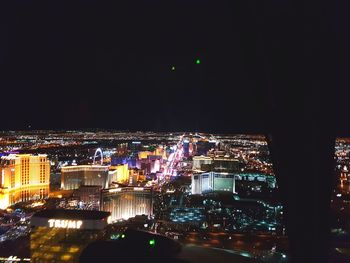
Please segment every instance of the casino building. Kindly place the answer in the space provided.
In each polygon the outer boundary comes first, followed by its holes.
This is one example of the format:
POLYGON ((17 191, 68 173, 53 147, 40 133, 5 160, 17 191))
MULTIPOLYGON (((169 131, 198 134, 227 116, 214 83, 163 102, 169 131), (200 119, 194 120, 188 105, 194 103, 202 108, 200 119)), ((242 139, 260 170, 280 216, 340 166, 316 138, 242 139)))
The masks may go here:
POLYGON ((75 262, 79 262, 79 258, 81 253, 86 246, 94 241, 104 239, 106 238, 106 228, 108 224, 111 213, 98 211, 80 210, 43 210, 33 215, 30 222, 32 229, 30 236, 30 242, 31 262, 38 263, 52 263, 75 262))
POLYGON ((11 154, 7 156, 2 156, 0 160, 0 209, 4 209, 16 203, 47 198, 49 193, 50 173, 50 164, 47 155, 39 154, 40 155, 22 154, 11 154))
POLYGON ((114 221, 122 219, 128 219, 136 216, 137 215, 144 215, 151 216, 153 213, 153 208, 152 197, 153 195, 152 188, 140 187, 120 187, 107 189, 102 190, 100 203, 101 207, 100 211, 107 211, 111 213, 111 220, 114 221))
POLYGON ((127 163, 123 164, 120 164, 112 166, 109 167, 109 175, 108 184, 110 185, 113 183, 111 182, 123 183, 127 183, 129 179, 129 168, 127 163))
POLYGON ((235 174, 231 173, 223 172, 204 172, 206 173, 194 174, 192 176, 192 181, 191 186, 192 190, 192 194, 201 194, 206 192, 217 191, 228 191, 234 193, 235 193, 235 174))
POLYGON ((108 166, 98 165, 77 165, 75 166, 66 166, 61 168, 61 189, 66 190, 71 190, 78 189, 81 185, 90 186, 101 186, 101 188, 108 188, 108 173, 109 169, 108 166))

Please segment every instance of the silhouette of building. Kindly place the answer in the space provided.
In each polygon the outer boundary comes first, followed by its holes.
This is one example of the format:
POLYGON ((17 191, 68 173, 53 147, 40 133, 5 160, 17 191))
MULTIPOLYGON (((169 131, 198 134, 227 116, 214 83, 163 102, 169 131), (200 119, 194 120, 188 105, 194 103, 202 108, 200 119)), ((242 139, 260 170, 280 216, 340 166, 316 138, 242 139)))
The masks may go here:
POLYGON ((30 236, 30 242, 31 262, 39 263, 49 263, 54 262, 58 263, 65 262, 79 262, 79 258, 81 253, 86 246, 94 241, 104 239, 106 234, 106 228, 109 221, 110 213, 98 211, 76 210, 43 210, 33 215, 30 224, 32 228, 30 236))

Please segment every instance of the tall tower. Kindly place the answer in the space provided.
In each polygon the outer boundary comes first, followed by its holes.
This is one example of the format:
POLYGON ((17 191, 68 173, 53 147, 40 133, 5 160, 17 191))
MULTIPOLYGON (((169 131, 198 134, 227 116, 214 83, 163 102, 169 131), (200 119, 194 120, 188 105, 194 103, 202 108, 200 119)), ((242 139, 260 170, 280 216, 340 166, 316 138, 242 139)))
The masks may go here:
POLYGON ((10 155, 1 157, 0 166, 0 171, 1 175, 0 180, 0 208, 3 209, 18 202, 26 202, 26 201, 43 199, 47 197, 49 193, 50 173, 50 164, 47 155, 11 154, 10 155))

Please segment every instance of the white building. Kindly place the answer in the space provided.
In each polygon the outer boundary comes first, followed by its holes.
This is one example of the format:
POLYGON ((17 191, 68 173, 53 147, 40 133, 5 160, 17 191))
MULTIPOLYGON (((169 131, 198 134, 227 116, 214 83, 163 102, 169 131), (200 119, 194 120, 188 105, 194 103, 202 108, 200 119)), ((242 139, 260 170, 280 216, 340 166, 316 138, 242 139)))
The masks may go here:
POLYGON ((231 173, 217 172, 204 172, 206 173, 197 174, 193 174, 192 177, 192 194, 201 194, 205 192, 218 191, 228 191, 234 193, 235 193, 235 174, 231 173))

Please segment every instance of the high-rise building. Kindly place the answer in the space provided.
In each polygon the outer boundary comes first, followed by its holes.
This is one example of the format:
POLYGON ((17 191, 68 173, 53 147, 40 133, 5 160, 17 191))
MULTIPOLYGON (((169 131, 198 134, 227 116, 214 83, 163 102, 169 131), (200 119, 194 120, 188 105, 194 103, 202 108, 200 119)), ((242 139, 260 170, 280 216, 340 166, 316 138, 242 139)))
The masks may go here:
POLYGON ((0 208, 4 209, 9 206, 19 202, 23 202, 47 198, 49 193, 50 175, 50 164, 47 155, 15 154, 9 154, 11 155, 1 157, 0 164, 0 208))
POLYGON ((192 177, 192 182, 191 186, 192 188, 192 194, 201 194, 206 192, 217 191, 228 191, 234 193, 235 193, 235 174, 231 173, 219 172, 204 172, 206 173, 197 174, 193 174, 192 177))
POLYGON ((108 188, 108 175, 109 167, 100 165, 77 165, 75 166, 65 166, 61 168, 61 189, 65 190, 69 190, 78 189, 82 185, 90 185, 101 186, 101 188, 108 188))
POLYGON ((87 245, 97 240, 105 239, 107 225, 109 221, 110 213, 98 211, 78 210, 43 210, 33 215, 30 222, 32 229, 30 236, 30 242, 31 262, 38 263, 49 263, 53 262, 57 263, 70 262, 79 262, 80 254, 87 245))
POLYGON ((185 157, 189 157, 189 148, 190 144, 189 140, 184 140, 183 143, 183 152, 185 157))
POLYGON ((126 163, 124 164, 123 164, 112 166, 109 167, 109 184, 113 183, 111 182, 122 183, 127 183, 129 179, 129 175, 128 164, 126 163))
POLYGON ((138 215, 144 215, 151 216, 153 213, 153 206, 152 197, 153 195, 152 188, 136 187, 120 187, 116 188, 106 189, 102 190, 101 202, 100 203, 102 211, 106 211, 111 213, 111 220, 113 221, 123 219, 128 219, 134 217, 138 215))

